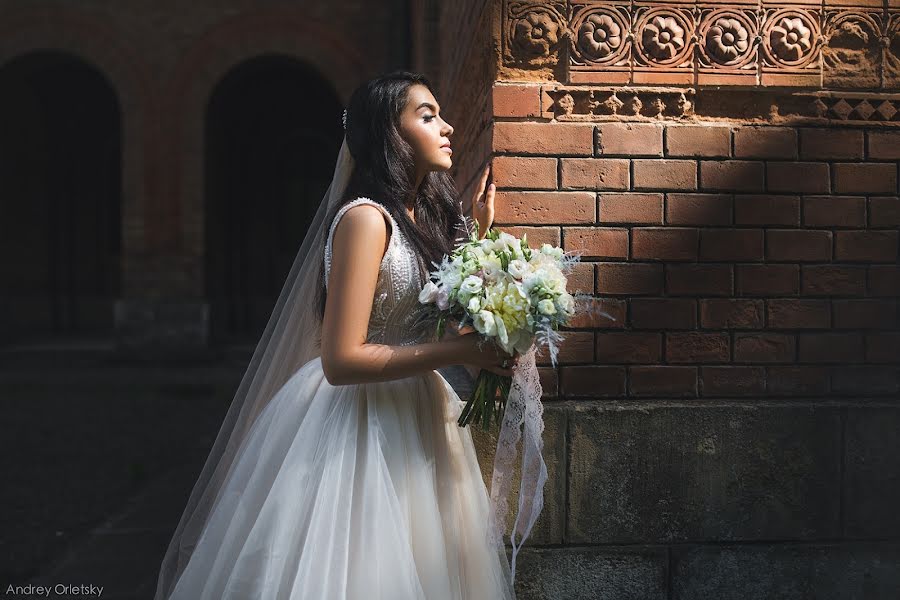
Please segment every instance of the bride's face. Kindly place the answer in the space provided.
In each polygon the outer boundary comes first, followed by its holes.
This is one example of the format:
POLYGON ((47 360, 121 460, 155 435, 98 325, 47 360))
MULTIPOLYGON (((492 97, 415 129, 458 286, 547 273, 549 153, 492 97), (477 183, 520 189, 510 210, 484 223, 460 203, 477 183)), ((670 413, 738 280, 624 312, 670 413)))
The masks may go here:
POLYGON ((443 120, 439 113, 441 107, 427 87, 419 83, 410 87, 406 106, 401 114, 400 129, 401 136, 412 146, 414 152, 417 172, 423 174, 428 171, 447 170, 452 166, 450 143, 449 137, 453 132, 453 127, 443 120))

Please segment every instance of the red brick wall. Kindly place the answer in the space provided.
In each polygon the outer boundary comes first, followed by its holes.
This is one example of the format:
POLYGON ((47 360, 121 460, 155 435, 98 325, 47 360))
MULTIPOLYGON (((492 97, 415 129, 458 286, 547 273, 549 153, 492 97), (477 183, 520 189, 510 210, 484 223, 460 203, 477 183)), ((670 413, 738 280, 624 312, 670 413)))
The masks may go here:
POLYGON ((526 232, 535 243, 550 242, 584 254, 569 284, 578 290, 595 294, 595 303, 617 318, 581 316, 568 335, 556 370, 544 354, 542 372, 546 395, 564 398, 879 395, 896 396, 900 355, 897 298, 900 294, 898 256, 900 131, 866 126, 761 125, 721 122, 548 122, 542 115, 540 84, 496 84, 493 93, 494 179, 498 186, 496 225, 519 236, 526 232))

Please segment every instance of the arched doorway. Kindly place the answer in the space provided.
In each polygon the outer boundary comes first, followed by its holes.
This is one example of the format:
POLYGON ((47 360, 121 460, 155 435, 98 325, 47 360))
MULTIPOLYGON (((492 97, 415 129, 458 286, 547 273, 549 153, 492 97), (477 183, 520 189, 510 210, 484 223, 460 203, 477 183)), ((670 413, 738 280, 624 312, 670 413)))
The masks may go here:
POLYGON ((212 344, 249 343, 258 340, 268 320, 307 229, 330 182, 343 133, 340 116, 343 108, 332 86, 319 73, 296 59, 279 55, 267 55, 248 60, 229 71, 214 90, 208 106, 206 122, 206 288, 210 309, 210 340, 212 344))
POLYGON ((55 51, 36 51, 15 59, 0 68, 0 339, 5 343, 59 342, 64 340, 112 337, 114 324, 113 305, 120 289, 121 223, 121 115, 115 91, 101 73, 75 56, 55 51))

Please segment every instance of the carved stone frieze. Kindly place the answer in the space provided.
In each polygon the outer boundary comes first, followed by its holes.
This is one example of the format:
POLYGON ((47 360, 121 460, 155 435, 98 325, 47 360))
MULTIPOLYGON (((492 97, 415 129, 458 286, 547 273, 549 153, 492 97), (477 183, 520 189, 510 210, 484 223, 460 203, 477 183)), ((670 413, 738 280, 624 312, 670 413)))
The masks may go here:
POLYGON ((893 126, 900 126, 900 94, 847 92, 784 92, 773 90, 762 90, 749 97, 744 90, 733 88, 716 89, 703 88, 632 86, 571 86, 553 84, 542 86, 542 117, 559 121, 650 120, 683 120, 687 121, 743 118, 748 121, 758 121, 776 124, 797 123, 859 124, 893 126))
POLYGON ((652 1, 575 0, 563 1, 506 0, 504 6, 504 66, 536 71, 559 63, 566 84, 590 83, 699 86, 708 85, 872 89, 888 89, 900 86, 900 3, 851 1, 814 3, 804 0, 777 2, 766 0, 682 0, 652 1))

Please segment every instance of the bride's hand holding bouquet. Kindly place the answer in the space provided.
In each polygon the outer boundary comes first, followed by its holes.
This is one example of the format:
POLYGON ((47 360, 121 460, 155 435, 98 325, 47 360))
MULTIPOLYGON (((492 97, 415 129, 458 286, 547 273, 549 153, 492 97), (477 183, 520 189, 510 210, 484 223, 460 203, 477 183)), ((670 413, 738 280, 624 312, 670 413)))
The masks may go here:
POLYGON ((500 421, 510 389, 515 363, 519 355, 527 353, 536 342, 548 346, 554 366, 559 343, 564 338, 556 331, 575 315, 575 299, 567 290, 566 274, 580 257, 566 254, 559 248, 544 243, 539 250, 529 248, 526 235, 519 239, 507 233, 489 229, 482 240, 472 233, 469 240, 456 247, 431 274, 419 297, 421 304, 434 304, 438 312, 437 337, 442 338, 447 323, 454 323, 459 331, 470 324, 477 333, 464 334, 459 342, 472 351, 466 362, 482 367, 475 382, 474 391, 461 414, 458 423, 463 427, 474 420, 487 430, 495 413, 500 421))

